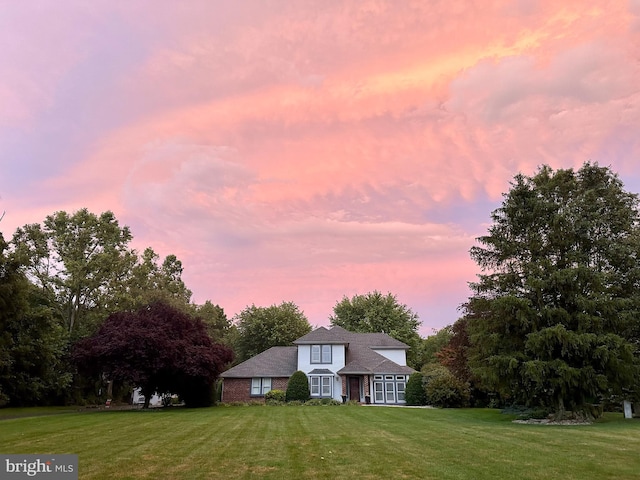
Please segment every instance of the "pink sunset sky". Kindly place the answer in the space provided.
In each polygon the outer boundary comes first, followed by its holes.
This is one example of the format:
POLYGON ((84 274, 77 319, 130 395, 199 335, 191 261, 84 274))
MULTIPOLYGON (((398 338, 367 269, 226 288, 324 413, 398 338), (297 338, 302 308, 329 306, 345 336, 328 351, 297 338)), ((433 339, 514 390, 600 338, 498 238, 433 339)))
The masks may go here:
POLYGON ((579 168, 586 160, 613 167, 629 191, 640 192, 640 1, 464 1, 330 0, 53 1, 3 1, 0 10, 0 212, 6 211, 0 229, 8 239, 19 225, 43 221, 49 213, 86 207, 95 213, 113 210, 121 224, 130 226, 137 250, 150 246, 163 256, 173 253, 184 263, 184 279, 199 304, 209 299, 223 307, 230 318, 245 307, 294 301, 314 325, 327 325, 334 306, 342 297, 374 291, 390 292, 420 316, 422 336, 456 321, 478 269, 467 254, 476 237, 485 234, 491 217, 515 173, 533 174, 541 163, 557 168, 579 168))

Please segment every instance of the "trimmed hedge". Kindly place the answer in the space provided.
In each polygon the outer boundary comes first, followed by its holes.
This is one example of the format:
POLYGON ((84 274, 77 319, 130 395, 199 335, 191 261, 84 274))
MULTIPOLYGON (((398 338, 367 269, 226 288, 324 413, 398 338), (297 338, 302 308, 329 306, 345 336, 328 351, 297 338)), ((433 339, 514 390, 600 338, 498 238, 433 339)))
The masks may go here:
POLYGON ((301 371, 296 371, 289 380, 286 392, 286 402, 297 401, 306 402, 310 397, 309 383, 305 373, 301 371))

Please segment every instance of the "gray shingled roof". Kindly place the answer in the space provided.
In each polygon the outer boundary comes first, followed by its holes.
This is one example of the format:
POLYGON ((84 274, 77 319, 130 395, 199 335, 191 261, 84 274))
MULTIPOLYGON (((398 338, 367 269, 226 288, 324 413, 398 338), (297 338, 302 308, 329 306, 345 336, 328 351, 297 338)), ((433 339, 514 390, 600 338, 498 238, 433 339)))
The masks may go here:
POLYGON ((336 373, 341 375, 346 374, 398 374, 407 375, 416 371, 407 366, 399 365, 376 352, 371 347, 364 345, 357 345, 351 344, 347 350, 346 361, 346 365, 336 373))
POLYGON ((338 328, 346 333, 350 333, 340 327, 334 327, 330 330, 324 327, 320 327, 292 342, 295 344, 344 344, 349 342, 345 339, 346 335, 341 332, 334 329, 338 328))
POLYGON ((309 375, 332 375, 335 373, 328 369, 315 369, 311 371, 310 370, 309 375))
MULTIPOLYGON (((336 373, 343 374, 410 374, 414 372, 412 368, 399 365, 373 350, 376 349, 409 349, 407 345, 383 333, 357 333, 348 331, 341 327, 335 326, 329 329, 320 327, 296 340, 293 344, 343 344, 347 346, 346 353, 346 365, 336 373)), ((290 377, 297 369, 297 346, 291 347, 273 347, 238 365, 222 373, 220 377, 227 378, 276 377, 290 377)))
POLYGON ((320 327, 294 341, 294 344, 353 344, 364 345, 375 348, 396 348, 408 349, 409 346, 400 341, 395 339, 384 333, 358 333, 349 331, 339 326, 334 326, 329 329, 324 327, 320 327))
POLYGON ((226 371, 221 374, 221 378, 240 378, 263 377, 290 377, 297 369, 297 347, 293 346, 276 346, 269 349, 226 371))

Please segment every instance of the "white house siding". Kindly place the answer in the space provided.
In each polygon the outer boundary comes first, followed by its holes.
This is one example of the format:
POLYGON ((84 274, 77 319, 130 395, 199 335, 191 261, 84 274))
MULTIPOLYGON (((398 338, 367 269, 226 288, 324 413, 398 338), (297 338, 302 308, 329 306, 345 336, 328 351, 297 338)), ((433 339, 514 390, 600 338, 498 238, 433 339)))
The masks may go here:
POLYGON ((328 369, 335 373, 336 372, 345 366, 345 349, 344 345, 331 345, 332 349, 332 363, 311 363, 311 345, 305 345, 298 345, 298 369, 306 373, 307 373, 315 369, 328 369))
POLYGON ((402 366, 406 366, 406 351, 402 349, 381 349, 371 348, 376 352, 381 355, 397 364, 402 366))
POLYGON ((345 366, 345 345, 331 345, 332 349, 332 363, 311 363, 311 345, 304 344, 298 346, 298 369, 307 374, 316 369, 327 369, 334 373, 332 392, 332 398, 338 400, 342 400, 342 389, 341 378, 335 373, 345 366))

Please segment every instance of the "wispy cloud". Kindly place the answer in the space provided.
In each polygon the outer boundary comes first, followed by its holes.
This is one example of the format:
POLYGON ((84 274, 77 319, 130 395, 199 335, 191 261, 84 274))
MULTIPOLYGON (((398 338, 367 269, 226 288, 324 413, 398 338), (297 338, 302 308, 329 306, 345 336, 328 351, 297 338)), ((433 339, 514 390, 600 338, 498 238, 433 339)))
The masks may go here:
POLYGON ((615 168, 631 190, 640 191, 638 126, 640 122, 640 7, 637 2, 491 2, 395 2, 391 1, 239 2, 193 0, 173 4, 96 2, 16 3, 4 9, 0 23, 0 133, 0 209, 8 211, 1 225, 6 237, 20 224, 41 221, 54 210, 114 210, 121 222, 131 225, 138 248, 150 245, 163 254, 174 253, 183 260, 186 280, 198 303, 210 298, 232 315, 247 305, 296 301, 315 324, 324 324, 339 298, 376 289, 392 292, 421 315, 424 334, 454 321, 477 270, 467 256, 475 237, 486 231, 490 211, 496 207, 515 172, 533 173, 542 162, 557 168, 578 166, 589 159, 615 168))

